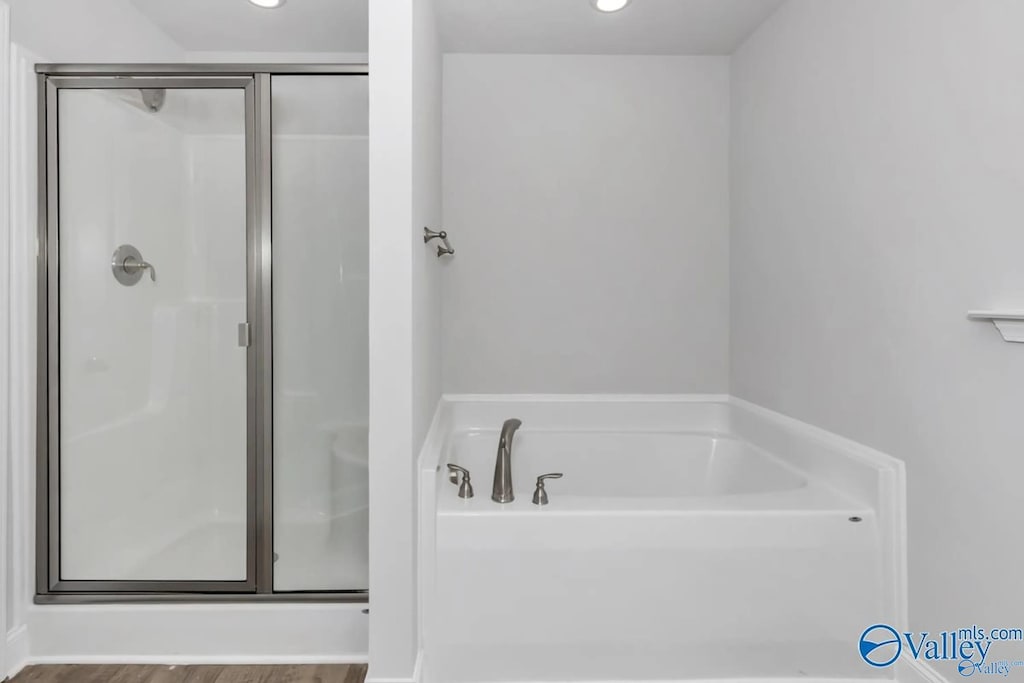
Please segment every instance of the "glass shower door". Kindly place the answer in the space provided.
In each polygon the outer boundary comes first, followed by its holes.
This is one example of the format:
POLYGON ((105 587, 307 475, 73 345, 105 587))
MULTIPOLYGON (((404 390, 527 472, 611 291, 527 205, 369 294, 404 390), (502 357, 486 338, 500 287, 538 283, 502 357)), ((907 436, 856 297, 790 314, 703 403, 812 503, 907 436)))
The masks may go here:
POLYGON ((368 396, 369 322, 368 299, 368 78, 361 76, 313 75, 272 76, 273 241, 274 259, 273 389, 274 393, 274 591, 362 591, 368 587, 368 396))
POLYGON ((251 165, 247 134, 252 108, 252 78, 191 80, 122 80, 107 87, 102 78, 47 86, 58 107, 48 110, 50 195, 50 260, 59 260, 59 275, 51 275, 49 300, 51 369, 56 357, 60 375, 50 369, 50 414, 59 414, 59 425, 50 424, 50 443, 59 445, 59 457, 50 464, 51 509, 48 523, 51 552, 50 582, 79 590, 251 590, 254 586, 254 527, 252 505, 248 327, 248 276, 247 171, 251 165))

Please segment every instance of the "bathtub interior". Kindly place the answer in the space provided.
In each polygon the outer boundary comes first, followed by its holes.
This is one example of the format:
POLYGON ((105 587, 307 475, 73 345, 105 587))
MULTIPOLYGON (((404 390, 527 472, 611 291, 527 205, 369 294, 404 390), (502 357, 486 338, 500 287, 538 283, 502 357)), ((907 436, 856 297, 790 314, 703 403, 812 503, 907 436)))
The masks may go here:
MULTIPOLYGON (((563 497, 641 498, 708 497, 767 493, 797 489, 808 484, 804 475, 750 443, 724 433, 677 432, 595 431, 580 432, 548 430, 537 431, 525 426, 514 438, 513 487, 522 496, 530 496, 539 475, 550 473, 563 473, 562 479, 548 482, 557 501, 563 497)), ((499 430, 467 430, 453 435, 446 463, 456 464, 478 474, 477 483, 487 484, 495 463, 499 430)))

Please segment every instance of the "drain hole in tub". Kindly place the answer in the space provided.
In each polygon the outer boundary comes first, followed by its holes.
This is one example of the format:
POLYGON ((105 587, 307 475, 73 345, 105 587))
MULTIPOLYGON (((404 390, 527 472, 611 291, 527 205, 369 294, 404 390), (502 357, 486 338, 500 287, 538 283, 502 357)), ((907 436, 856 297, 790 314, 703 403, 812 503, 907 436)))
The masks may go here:
POLYGON ((848 521, 855 523, 858 523, 863 521, 862 517, 858 516, 852 516, 848 518, 848 521))

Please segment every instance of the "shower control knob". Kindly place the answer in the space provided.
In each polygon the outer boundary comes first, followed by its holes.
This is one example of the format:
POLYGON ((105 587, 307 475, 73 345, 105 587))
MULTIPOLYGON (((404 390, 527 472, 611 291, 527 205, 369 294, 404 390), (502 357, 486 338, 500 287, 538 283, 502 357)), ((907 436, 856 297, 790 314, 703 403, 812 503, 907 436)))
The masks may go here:
POLYGON ((152 281, 156 283, 156 272, 154 266, 143 258, 138 249, 131 245, 126 244, 118 247, 112 257, 111 266, 114 277, 121 284, 125 286, 133 286, 139 282, 144 272, 148 272, 152 281))

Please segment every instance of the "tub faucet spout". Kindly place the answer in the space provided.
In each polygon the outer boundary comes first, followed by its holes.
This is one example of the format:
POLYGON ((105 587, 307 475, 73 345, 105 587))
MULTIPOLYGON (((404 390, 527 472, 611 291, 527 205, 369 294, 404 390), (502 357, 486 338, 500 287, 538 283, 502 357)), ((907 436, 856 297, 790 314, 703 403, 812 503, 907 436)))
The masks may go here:
POLYGON ((522 426, 522 421, 518 419, 509 419, 504 422, 499 439, 492 491, 492 500, 498 503, 511 503, 514 499, 510 459, 511 455, 513 438, 516 431, 522 426))

